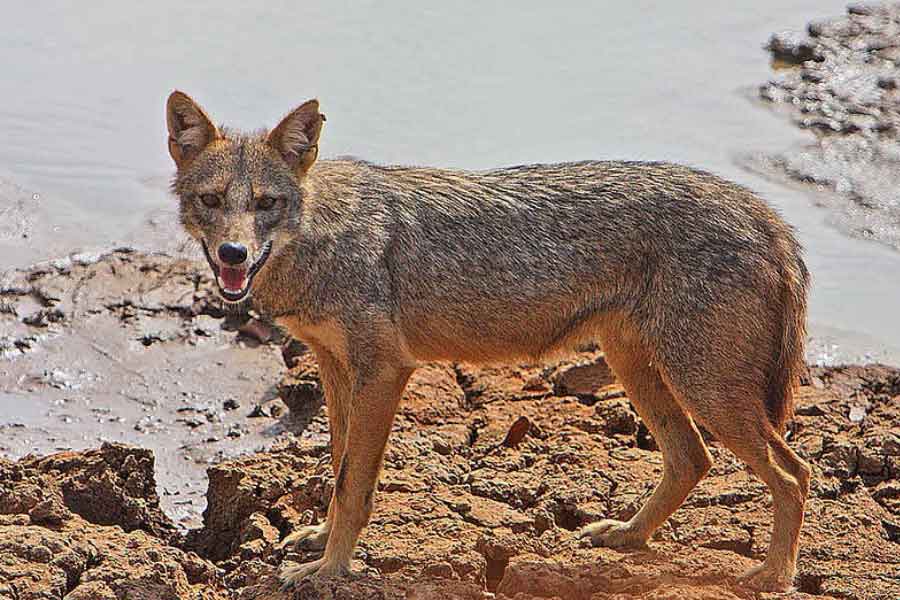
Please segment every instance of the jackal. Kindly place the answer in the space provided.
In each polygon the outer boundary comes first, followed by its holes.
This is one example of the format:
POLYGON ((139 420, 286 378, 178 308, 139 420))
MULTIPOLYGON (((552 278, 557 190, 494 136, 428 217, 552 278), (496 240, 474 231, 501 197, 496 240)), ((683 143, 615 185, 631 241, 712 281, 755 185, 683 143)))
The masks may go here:
POLYGON ((768 590, 788 589, 793 579, 810 470, 779 435, 792 412, 792 390, 803 366, 808 273, 791 228, 750 190, 702 171, 667 163, 594 161, 520 166, 475 172, 377 165, 355 160, 316 160, 324 118, 315 99, 300 105, 269 132, 246 135, 215 126, 204 110, 185 94, 175 90, 166 102, 170 152, 178 168, 173 184, 184 229, 202 245, 225 302, 241 302, 252 293, 254 305, 308 344, 318 359, 329 419, 335 487, 325 523, 293 532, 284 542, 325 552, 320 560, 281 568, 286 586, 310 576, 347 574, 356 541, 369 518, 386 443, 406 381, 421 361, 493 362, 545 358, 595 340, 661 449, 664 461, 663 478, 646 504, 627 523, 603 519, 580 532, 598 546, 639 547, 674 512, 711 466, 711 457, 695 424, 702 424, 766 482, 774 497, 774 528, 766 561, 746 575, 749 585, 768 590))

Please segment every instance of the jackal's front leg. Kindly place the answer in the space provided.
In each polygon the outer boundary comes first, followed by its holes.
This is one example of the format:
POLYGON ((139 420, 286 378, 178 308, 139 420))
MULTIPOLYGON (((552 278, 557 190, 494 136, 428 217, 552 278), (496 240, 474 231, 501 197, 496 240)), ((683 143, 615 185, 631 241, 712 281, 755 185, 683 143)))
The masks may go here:
POLYGON ((382 462, 384 451, 401 394, 412 369, 395 365, 381 365, 368 377, 363 379, 356 385, 350 405, 346 444, 337 477, 330 513, 331 529, 323 557, 310 563, 285 565, 280 574, 285 587, 293 586, 309 575, 331 576, 348 574, 354 548, 361 531, 368 521, 373 506, 373 496, 382 462))
MULTIPOLYGON (((349 370, 331 350, 314 343, 310 343, 316 357, 319 368, 319 376, 325 396, 331 442, 331 453, 333 473, 337 477, 346 443, 349 408, 351 397, 351 378, 349 370)), ((335 505, 334 496, 332 496, 325 522, 302 527, 289 534, 281 543, 282 547, 293 546, 299 550, 311 551, 324 550, 333 524, 335 505)))

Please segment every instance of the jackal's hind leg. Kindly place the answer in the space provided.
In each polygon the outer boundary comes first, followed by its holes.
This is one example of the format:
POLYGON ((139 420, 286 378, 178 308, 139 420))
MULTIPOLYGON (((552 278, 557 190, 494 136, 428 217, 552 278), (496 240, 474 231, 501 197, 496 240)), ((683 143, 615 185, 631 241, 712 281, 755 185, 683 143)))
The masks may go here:
POLYGON ((764 381, 752 386, 732 384, 730 397, 724 400, 710 397, 711 391, 696 390, 691 394, 684 397, 692 412, 724 445, 749 466, 753 473, 766 483, 773 496, 774 520, 771 541, 765 561, 744 575, 742 580, 751 587, 762 591, 775 592, 787 591, 792 587, 795 574, 799 537, 803 521, 805 502, 809 491, 810 469, 775 430, 771 424, 761 399, 766 390, 764 381), (724 404, 730 408, 730 414, 722 415, 719 408, 724 404))
POLYGON ((632 518, 625 522, 608 519, 589 524, 581 532, 581 536, 590 538, 594 546, 629 548, 642 548, 652 534, 683 502, 691 490, 710 468, 711 458, 694 423, 672 394, 639 341, 623 332, 606 351, 606 360, 625 388, 631 402, 654 437, 663 454, 664 468, 663 477, 648 501, 632 518))

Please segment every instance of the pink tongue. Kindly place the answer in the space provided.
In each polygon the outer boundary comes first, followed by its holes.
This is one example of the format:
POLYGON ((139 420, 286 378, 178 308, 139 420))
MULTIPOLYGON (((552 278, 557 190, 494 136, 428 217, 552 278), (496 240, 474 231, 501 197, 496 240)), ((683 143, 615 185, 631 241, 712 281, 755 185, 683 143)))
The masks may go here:
POLYGON ((220 270, 220 276, 225 288, 231 290, 238 291, 243 289, 244 284, 246 277, 246 270, 227 267, 222 267, 220 270))

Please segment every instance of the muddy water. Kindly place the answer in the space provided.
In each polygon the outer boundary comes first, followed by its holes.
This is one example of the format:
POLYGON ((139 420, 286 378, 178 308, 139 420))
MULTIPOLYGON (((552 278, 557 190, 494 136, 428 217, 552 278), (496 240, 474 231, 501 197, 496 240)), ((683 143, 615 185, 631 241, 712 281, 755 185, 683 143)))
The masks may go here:
POLYGON ((176 242, 169 230, 173 205, 165 190, 171 167, 166 151, 162 104, 171 88, 183 88, 204 103, 216 119, 246 129, 272 123, 293 105, 318 95, 329 118, 322 146, 325 155, 353 154, 375 161, 481 168, 514 163, 592 158, 666 159, 701 166, 753 187, 774 203, 799 230, 815 277, 811 321, 816 342, 810 358, 828 361, 878 359, 900 362, 900 322, 894 306, 900 295, 900 254, 871 243, 844 237, 827 224, 828 212, 814 207, 814 192, 765 179, 738 166, 742 154, 777 151, 809 138, 753 99, 752 89, 770 76, 762 44, 774 30, 803 27, 808 20, 844 13, 843 1, 804 0, 733 3, 692 2, 544 3, 436 3, 430 7, 378 3, 294 2, 255 8, 228 0, 196 3, 157 2, 146 5, 34 2, 6 7, 0 31, 0 54, 5 58, 0 93, 0 244, 5 266, 19 266, 74 250, 125 242, 172 248, 176 242))

